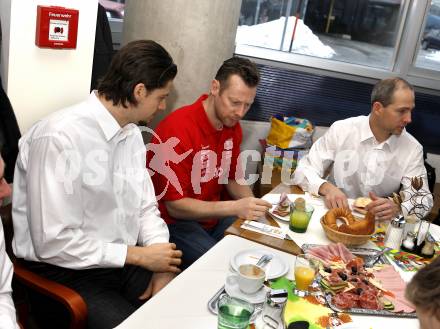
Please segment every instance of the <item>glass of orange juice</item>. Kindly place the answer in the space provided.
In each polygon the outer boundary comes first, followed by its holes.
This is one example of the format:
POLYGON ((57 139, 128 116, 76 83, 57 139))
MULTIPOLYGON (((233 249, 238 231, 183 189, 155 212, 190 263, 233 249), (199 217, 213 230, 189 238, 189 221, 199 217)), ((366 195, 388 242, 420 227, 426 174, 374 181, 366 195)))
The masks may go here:
POLYGON ((318 269, 316 263, 306 257, 306 255, 302 254, 296 256, 295 264, 294 269, 294 274, 296 286, 294 292, 297 296, 304 296, 308 295, 308 290, 310 286, 314 280, 318 269))

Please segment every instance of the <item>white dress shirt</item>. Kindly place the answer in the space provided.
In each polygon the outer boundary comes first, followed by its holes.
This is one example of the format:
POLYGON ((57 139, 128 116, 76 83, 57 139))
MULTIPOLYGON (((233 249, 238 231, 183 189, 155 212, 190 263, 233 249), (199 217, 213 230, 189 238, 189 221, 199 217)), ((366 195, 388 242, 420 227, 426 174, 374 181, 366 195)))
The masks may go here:
POLYGON ((2 223, 0 218, 0 328, 5 329, 14 329, 19 328, 16 322, 16 313, 14 305, 11 294, 12 293, 11 284, 12 279, 13 275, 13 267, 11 262, 9 258, 6 253, 3 228, 2 223))
MULTIPOLYGON (((378 143, 370 128, 369 121, 369 116, 359 116, 335 122, 322 137, 314 143, 309 153, 300 160, 294 174, 293 183, 299 185, 305 190, 317 194, 321 185, 327 180, 342 190, 348 198, 354 198, 365 196, 371 191, 381 197, 386 197, 400 190, 401 184, 404 191, 409 191, 410 177, 423 176, 424 190, 429 192, 426 170, 424 166, 422 145, 404 129, 400 135, 392 135, 384 142, 378 143)), ((426 207, 423 212, 426 213, 432 206, 433 201, 431 194, 421 201, 426 207)), ((407 200, 403 205, 402 209, 412 210, 411 202, 407 200)))
POLYGON ((168 228, 160 216, 152 182, 145 165, 145 148, 139 128, 134 124, 129 124, 121 128, 113 117, 92 92, 86 101, 57 112, 35 124, 19 143, 20 148, 15 170, 13 194, 14 250, 16 256, 27 260, 44 262, 67 268, 78 269, 106 267, 121 267, 125 264, 128 245, 149 245, 154 243, 169 242, 168 228))

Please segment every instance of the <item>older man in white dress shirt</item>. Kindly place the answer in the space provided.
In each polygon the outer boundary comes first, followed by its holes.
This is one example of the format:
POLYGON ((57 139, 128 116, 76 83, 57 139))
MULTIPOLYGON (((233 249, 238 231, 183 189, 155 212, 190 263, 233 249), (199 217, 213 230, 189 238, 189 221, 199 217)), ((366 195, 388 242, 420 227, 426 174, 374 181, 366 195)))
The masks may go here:
MULTIPOLYGON (((332 124, 327 133, 315 142, 308 155, 301 159, 295 172, 293 182, 299 185, 305 190, 313 193, 323 195, 327 208, 348 207, 347 198, 355 198, 369 195, 373 201, 365 208, 374 214, 379 220, 389 220, 399 212, 398 207, 387 197, 402 189, 408 191, 411 177, 422 177, 425 192, 429 193, 426 171, 423 160, 423 149, 416 139, 407 132, 405 128, 411 121, 411 115, 415 104, 413 87, 406 81, 400 78, 391 78, 380 81, 374 86, 371 97, 371 112, 369 116, 360 116, 338 121, 332 124)), ((425 207, 423 211, 428 212, 432 206, 432 195, 427 195, 422 201, 425 207)), ((402 204, 407 209, 411 209, 413 205, 408 200, 402 204)))
MULTIPOLYGON (((9 329, 14 329, 19 328, 16 321, 16 313, 11 294, 12 293, 11 284, 13 273, 13 266, 6 252, 3 228, 1 220, 0 221, 0 328, 9 329)), ((3 176, 5 164, 1 156, 0 157, 0 207, 4 198, 9 196, 11 192, 10 188, 3 176)))
POLYGON ((145 166, 145 146, 137 123, 141 121, 149 122, 157 111, 164 110, 177 69, 171 57, 163 47, 152 41, 141 40, 129 43, 115 55, 108 71, 95 91, 83 102, 57 112, 35 124, 22 138, 15 172, 13 196, 14 250, 16 256, 24 259, 28 267, 42 275, 72 288, 82 296, 88 306, 88 328, 113 328, 131 314, 148 298, 156 293, 174 277, 181 262, 181 253, 169 240, 169 232, 159 213, 152 183, 145 166))

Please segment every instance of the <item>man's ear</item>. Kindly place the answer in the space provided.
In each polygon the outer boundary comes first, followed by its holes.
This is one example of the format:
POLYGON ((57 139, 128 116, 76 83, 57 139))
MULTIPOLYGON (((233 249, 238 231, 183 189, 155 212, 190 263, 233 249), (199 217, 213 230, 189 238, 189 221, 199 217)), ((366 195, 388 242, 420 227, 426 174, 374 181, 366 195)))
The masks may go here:
POLYGON ((220 92, 220 82, 218 80, 214 79, 213 81, 212 79, 210 90, 210 94, 215 96, 219 94, 220 92))
POLYGON ((382 104, 383 103, 381 103, 377 101, 373 103, 372 108, 372 112, 376 114, 377 115, 381 114, 381 112, 382 112, 384 108, 382 104))
POLYGON ((140 83, 136 84, 133 90, 133 95, 136 101, 139 102, 140 99, 145 98, 148 94, 148 92, 144 84, 143 83, 140 83))

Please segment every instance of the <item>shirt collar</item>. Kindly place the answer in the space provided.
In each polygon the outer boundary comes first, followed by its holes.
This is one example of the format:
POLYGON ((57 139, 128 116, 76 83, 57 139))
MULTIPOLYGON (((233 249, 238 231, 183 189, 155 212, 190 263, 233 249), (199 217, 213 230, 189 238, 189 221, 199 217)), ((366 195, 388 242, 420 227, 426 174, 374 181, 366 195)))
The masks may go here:
POLYGON ((98 124, 103 132, 105 137, 107 141, 109 141, 122 130, 119 124, 116 120, 100 101, 95 93, 95 90, 93 90, 89 98, 90 102, 92 103, 95 110, 93 113, 95 117, 98 124))
MULTIPOLYGON (((369 120, 370 116, 368 115, 364 121, 362 123, 360 128, 361 136, 361 142, 363 142, 371 139, 372 140, 376 142, 376 138, 371 130, 369 123, 369 120)), ((387 145, 392 152, 395 149, 398 139, 401 136, 391 135, 388 139, 383 142, 383 146, 387 145)), ((405 134, 406 133, 406 129, 404 129, 401 135, 405 134)))

